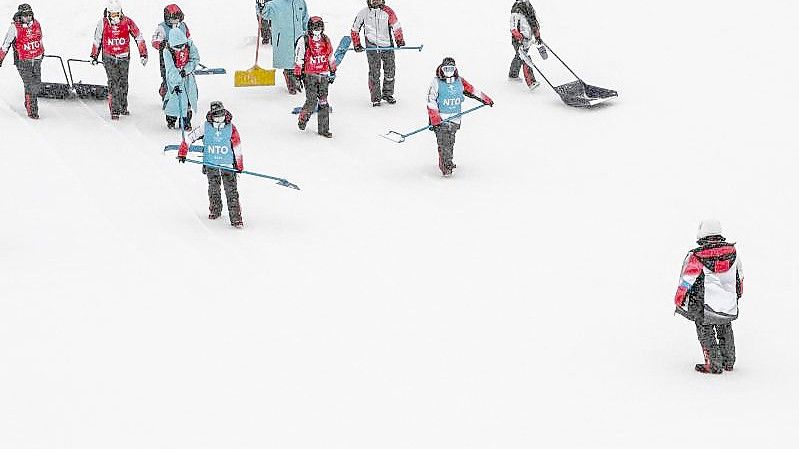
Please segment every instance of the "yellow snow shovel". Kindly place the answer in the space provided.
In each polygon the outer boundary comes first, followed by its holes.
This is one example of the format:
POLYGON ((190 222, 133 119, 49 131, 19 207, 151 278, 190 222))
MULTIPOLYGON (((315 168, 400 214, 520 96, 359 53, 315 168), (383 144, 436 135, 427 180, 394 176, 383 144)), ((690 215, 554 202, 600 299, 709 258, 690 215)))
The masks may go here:
POLYGON ((275 86, 275 69, 264 69, 258 66, 259 50, 261 42, 261 31, 260 20, 258 26, 258 34, 256 46, 256 51, 255 64, 251 69, 240 71, 236 71, 234 78, 234 87, 240 87, 275 86))

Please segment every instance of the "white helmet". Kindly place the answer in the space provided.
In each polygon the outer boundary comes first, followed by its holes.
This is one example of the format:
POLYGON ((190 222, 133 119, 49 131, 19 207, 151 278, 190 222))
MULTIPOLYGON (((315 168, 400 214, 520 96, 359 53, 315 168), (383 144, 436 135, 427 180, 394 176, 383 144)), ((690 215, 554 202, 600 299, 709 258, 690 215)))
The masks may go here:
POLYGON ((108 13, 122 13, 122 9, 121 6, 117 0, 110 0, 106 9, 108 13))
POLYGON ((718 219, 705 219, 700 222, 697 232, 697 240, 700 240, 710 236, 722 236, 722 227, 718 219))

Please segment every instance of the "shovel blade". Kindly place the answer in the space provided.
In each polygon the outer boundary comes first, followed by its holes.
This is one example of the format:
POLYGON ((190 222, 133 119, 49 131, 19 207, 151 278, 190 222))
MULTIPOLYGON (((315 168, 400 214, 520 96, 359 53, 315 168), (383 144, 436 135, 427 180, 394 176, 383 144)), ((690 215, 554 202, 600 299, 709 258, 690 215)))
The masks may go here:
POLYGON ((398 132, 394 131, 390 131, 386 134, 380 136, 384 138, 398 144, 403 143, 405 140, 405 136, 402 134, 398 132))
POLYGON ((234 81, 234 87, 247 87, 270 86, 275 86, 275 69, 266 69, 260 68, 257 65, 248 70, 235 72, 234 81))

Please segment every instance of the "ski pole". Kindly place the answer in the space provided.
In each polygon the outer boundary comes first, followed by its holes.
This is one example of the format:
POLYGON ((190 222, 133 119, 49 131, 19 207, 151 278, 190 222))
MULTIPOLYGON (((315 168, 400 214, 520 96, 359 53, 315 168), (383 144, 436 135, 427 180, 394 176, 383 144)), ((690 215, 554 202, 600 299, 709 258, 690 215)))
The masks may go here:
MULTIPOLYGON (((411 132, 405 134, 398 132, 394 131, 390 131, 386 134, 380 136, 395 143, 403 143, 406 139, 406 138, 422 132, 433 128, 432 125, 429 125, 411 132)), ((452 116, 442 121, 442 123, 451 121, 455 119, 475 111, 483 107, 488 106, 485 104, 481 104, 477 106, 452 116)))
MULTIPOLYGON (((420 53, 425 45, 415 46, 393 47, 367 47, 363 49, 366 51, 387 51, 410 50, 418 50, 420 53)), ((354 48, 348 48, 348 51, 354 50, 354 48)))
POLYGON ((230 172, 244 174, 263 178, 277 181, 277 184, 291 189, 300 190, 298 186, 292 183, 285 179, 271 176, 254 172, 246 171, 239 171, 235 169, 229 167, 188 159, 186 159, 186 163, 187 162, 225 171, 230 172))

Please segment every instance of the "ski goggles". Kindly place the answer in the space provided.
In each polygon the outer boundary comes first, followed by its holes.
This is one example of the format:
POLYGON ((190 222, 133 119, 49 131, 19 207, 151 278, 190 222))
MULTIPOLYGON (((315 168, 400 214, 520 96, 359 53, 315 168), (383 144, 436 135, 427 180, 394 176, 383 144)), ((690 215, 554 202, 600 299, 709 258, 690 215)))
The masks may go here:
POLYGON ((442 66, 442 72, 444 76, 449 78, 454 76, 456 71, 456 66, 452 65, 442 66))
POLYGON ((109 19, 114 20, 121 20, 122 16, 122 13, 118 12, 110 12, 108 15, 109 19))

